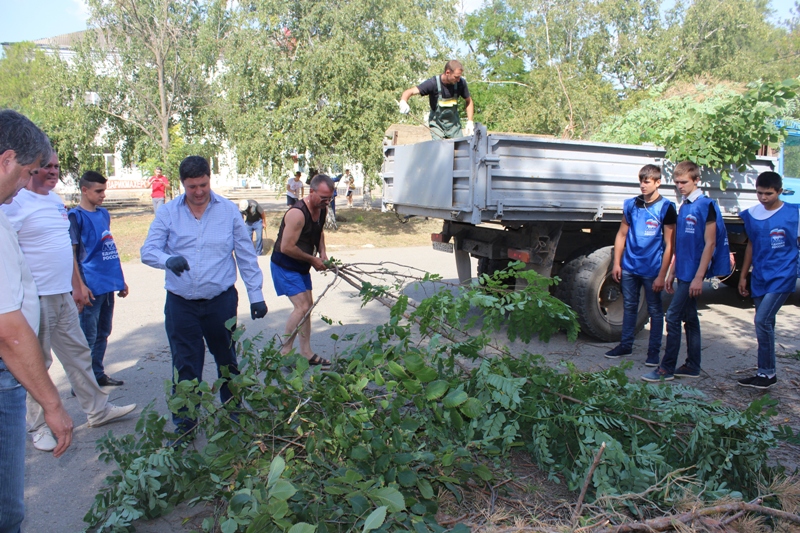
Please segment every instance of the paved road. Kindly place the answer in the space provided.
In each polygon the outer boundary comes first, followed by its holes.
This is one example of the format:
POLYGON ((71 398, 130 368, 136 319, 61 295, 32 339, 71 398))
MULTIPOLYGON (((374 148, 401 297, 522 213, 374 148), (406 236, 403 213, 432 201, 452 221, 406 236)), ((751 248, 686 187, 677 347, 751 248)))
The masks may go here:
MULTIPOLYGON (((27 516, 23 529, 27 533, 80 531, 83 527, 82 518, 113 467, 99 462, 94 442, 107 431, 121 434, 132 432, 139 412, 147 403, 154 401, 158 412, 166 413, 164 383, 171 375, 168 345, 163 325, 163 273, 136 262, 123 264, 131 295, 118 303, 106 364, 109 373, 126 381, 124 386, 111 389, 111 400, 119 404, 136 402, 139 406, 133 416, 100 429, 89 429, 76 400, 69 395, 69 386, 59 362, 54 363, 51 373, 76 424, 73 447, 60 460, 37 450, 28 442, 26 460, 26 496, 27 516)), ((739 300, 733 289, 723 287, 716 291, 708 287, 700 299, 705 375, 690 383, 734 403, 746 402, 761 393, 735 386, 734 380, 751 372, 756 364, 752 306, 739 300)), ((341 284, 329 292, 314 314, 312 345, 319 354, 329 357, 336 355, 337 346, 329 334, 358 333, 384 321, 389 314, 376 303, 364 310, 349 285, 341 284), (335 320, 331 327, 319 319, 322 314, 335 320)), ((346 262, 370 263, 397 261, 440 274, 446 279, 455 280, 456 272, 452 256, 423 247, 396 249, 363 249, 337 252, 337 257, 346 262)), ((544 354, 553 364, 563 360, 575 362, 582 370, 606 368, 613 363, 601 355, 612 346, 583 336, 575 343, 568 343, 563 335, 556 335, 548 345, 536 341, 526 346, 516 343, 511 348, 544 354)), ((260 257, 266 280, 265 294, 270 312, 264 320, 251 321, 243 285, 236 283, 240 293, 239 319, 249 335, 261 333, 266 337, 281 333, 290 308, 289 299, 276 297, 269 277, 269 257, 260 257)), ((800 404, 796 395, 800 384, 800 360, 782 356, 779 360, 780 383, 770 394, 781 401, 781 414, 800 428, 800 404)), ((796 326, 800 317, 800 295, 795 294, 778 317, 778 353, 795 355, 800 349, 800 331, 796 326)), ((149 532, 182 530, 179 520, 162 520, 136 529, 149 532)), ((645 371, 643 355, 631 358, 636 362, 628 374, 635 378, 645 371)), ((319 273, 311 273, 315 289, 323 289, 332 278, 319 273)), ((207 376, 214 375, 213 360, 208 356, 205 372, 207 376)), ((637 339, 637 347, 644 348, 647 334, 644 330, 637 339)), ((412 297, 421 298, 428 287, 412 290, 412 297)))

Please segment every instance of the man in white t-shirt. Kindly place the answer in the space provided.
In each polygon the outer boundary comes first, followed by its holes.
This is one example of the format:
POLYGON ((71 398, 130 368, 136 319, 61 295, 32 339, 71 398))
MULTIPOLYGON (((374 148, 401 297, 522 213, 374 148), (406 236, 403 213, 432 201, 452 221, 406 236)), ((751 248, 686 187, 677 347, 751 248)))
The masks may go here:
POLYGON ((294 176, 289 179, 286 186, 287 204, 288 206, 292 206, 300 198, 304 197, 304 185, 300 178, 302 176, 301 172, 297 171, 294 176))
MULTIPOLYGON (((24 516, 25 410, 25 394, 26 390, 43 406, 46 421, 59 441, 53 452, 55 457, 60 457, 71 444, 73 425, 47 372, 36 335, 39 319, 39 305, 35 284, 19 247, 15 233, 4 214, 0 212, 0 306, 0 531, 19 531, 24 516)), ((52 151, 47 137, 23 115, 11 110, 1 110, 0 115, 0 203, 10 202, 18 190, 22 188, 52 151)))
MULTIPOLYGON (((116 406, 108 402, 108 394, 101 387, 94 375, 91 364, 91 352, 79 321, 78 306, 91 304, 91 296, 81 279, 71 244, 67 211, 60 197, 52 191, 59 179, 59 166, 57 154, 53 153, 49 160, 19 193, 10 205, 1 206, 17 235, 20 246, 36 283, 40 304, 40 318, 39 339, 47 369, 52 362, 51 349, 62 364, 83 411, 87 414, 89 427, 102 426, 133 411, 137 405, 116 406)), ((27 401, 27 426, 35 448, 44 451, 52 450, 56 444, 50 429, 46 426, 41 405, 29 394, 27 401)))

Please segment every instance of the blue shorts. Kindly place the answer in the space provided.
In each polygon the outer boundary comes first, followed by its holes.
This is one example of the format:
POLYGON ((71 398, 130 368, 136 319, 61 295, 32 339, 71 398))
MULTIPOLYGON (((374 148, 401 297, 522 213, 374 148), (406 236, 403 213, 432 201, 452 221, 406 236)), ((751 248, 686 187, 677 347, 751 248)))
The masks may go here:
POLYGON ((270 267, 274 287, 278 296, 286 295, 290 297, 304 292, 312 290, 312 286, 310 273, 303 274, 285 269, 271 261, 270 267))

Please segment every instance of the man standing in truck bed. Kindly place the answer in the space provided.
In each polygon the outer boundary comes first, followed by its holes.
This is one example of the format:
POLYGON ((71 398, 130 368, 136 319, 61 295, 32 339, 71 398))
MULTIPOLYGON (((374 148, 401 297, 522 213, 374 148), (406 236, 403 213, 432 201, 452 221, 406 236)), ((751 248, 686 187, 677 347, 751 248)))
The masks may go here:
POLYGON ((468 136, 474 133, 473 115, 474 111, 474 105, 468 89, 466 80, 462 78, 463 68, 460 62, 452 59, 446 63, 443 75, 438 75, 426 80, 416 87, 412 87, 404 91, 399 102, 399 109, 402 114, 407 114, 411 111, 407 100, 414 95, 429 96, 430 110, 428 124, 433 140, 457 138, 462 136, 462 128, 458 108, 458 97, 460 96, 465 100, 466 106, 467 124, 463 134, 468 136))

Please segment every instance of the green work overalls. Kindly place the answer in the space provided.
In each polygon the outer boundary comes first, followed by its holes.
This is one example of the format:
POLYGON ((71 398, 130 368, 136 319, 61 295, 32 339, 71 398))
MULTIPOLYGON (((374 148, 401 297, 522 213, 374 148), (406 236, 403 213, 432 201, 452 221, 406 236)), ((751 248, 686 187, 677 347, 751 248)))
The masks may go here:
POLYGON ((433 140, 438 140, 462 137, 462 130, 458 108, 458 97, 457 93, 452 99, 443 99, 441 83, 439 74, 436 76, 437 90, 437 104, 435 109, 430 111, 429 120, 429 124, 431 135, 433 140))

